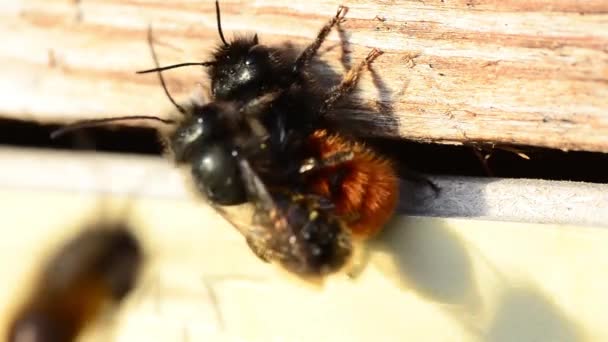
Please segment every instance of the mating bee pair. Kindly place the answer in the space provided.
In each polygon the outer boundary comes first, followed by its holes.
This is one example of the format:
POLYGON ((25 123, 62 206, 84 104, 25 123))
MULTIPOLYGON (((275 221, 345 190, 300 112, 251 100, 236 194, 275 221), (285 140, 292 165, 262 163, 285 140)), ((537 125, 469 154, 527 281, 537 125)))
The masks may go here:
MULTIPOLYGON (((159 67, 149 31, 148 38, 156 67, 138 73, 156 72, 164 91, 179 113, 178 120, 167 120, 152 116, 133 116, 84 121, 67 126, 54 133, 56 137, 72 130, 124 120, 153 120, 170 126, 169 134, 162 137, 174 162, 189 165, 197 188, 221 214, 234 224, 243 235, 254 253, 265 261, 278 263, 290 272, 307 279, 320 278, 345 267, 353 257, 353 239, 371 237, 392 217, 398 198, 398 178, 393 164, 359 141, 340 132, 340 126, 328 125, 327 116, 338 102, 354 90, 361 72, 381 53, 375 49, 360 63, 345 74, 339 84, 328 90, 319 88, 319 76, 310 70, 310 63, 332 28, 344 20, 346 8, 341 6, 334 17, 321 29, 316 39, 298 55, 292 48, 263 46, 256 35, 227 42, 222 32, 219 6, 216 0, 217 27, 221 42, 209 61, 159 67), (179 105, 167 91, 162 72, 169 69, 193 65, 208 67, 213 101, 205 104, 179 105), (236 224, 226 209, 231 205, 252 203, 255 209, 250 225, 236 224)), ((89 230, 69 243, 50 261, 39 288, 18 314, 11 327, 9 341, 71 341, 100 310, 104 302, 120 302, 134 285, 142 259, 141 248, 129 229, 121 225, 89 230)))
POLYGON ((159 121, 171 127, 168 134, 162 137, 174 162, 189 165, 197 188, 221 214, 234 224, 243 235, 254 253, 264 260, 278 263, 290 272, 305 278, 318 278, 343 268, 351 260, 354 238, 365 238, 377 232, 393 214, 398 198, 398 178, 391 162, 360 142, 340 132, 340 128, 329 124, 327 118, 337 103, 352 92, 356 87, 361 73, 381 52, 374 48, 363 61, 346 72, 339 84, 328 90, 318 86, 321 80, 310 68, 311 61, 331 30, 343 21, 348 8, 340 6, 337 12, 321 30, 315 40, 298 55, 292 48, 267 46, 260 43, 257 35, 226 41, 221 26, 219 5, 216 0, 217 27, 221 42, 208 61, 160 67, 154 50, 150 30, 147 37, 156 67, 138 73, 156 72, 164 91, 179 113, 177 120, 167 120, 152 116, 135 116, 85 121, 68 126, 57 132, 55 136, 79 128, 123 120, 141 119, 159 121), (195 101, 187 105, 179 105, 167 91, 162 72, 170 69, 193 65, 206 67, 210 78, 212 102, 201 105, 195 101), (232 219, 224 207, 251 202, 256 207, 251 224, 244 226, 232 219))

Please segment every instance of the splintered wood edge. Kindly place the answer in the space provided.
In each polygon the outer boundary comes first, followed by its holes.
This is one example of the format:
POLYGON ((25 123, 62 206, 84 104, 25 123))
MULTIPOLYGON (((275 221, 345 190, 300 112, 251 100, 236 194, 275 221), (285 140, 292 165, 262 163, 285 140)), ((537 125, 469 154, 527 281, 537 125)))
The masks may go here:
MULTIPOLYGON (((403 181, 398 214, 443 217, 466 217, 507 221, 608 226, 608 185, 576 182, 517 179, 483 178, 444 176, 428 176, 441 189, 438 194, 425 184, 403 181)), ((102 194, 179 200, 196 199, 194 187, 190 184, 188 170, 178 169, 160 157, 152 157, 92 152, 75 152, 45 151, 30 149, 0 148, 0 187, 14 189, 102 194)))
MULTIPOLYGON (((407 1, 398 5, 372 1, 263 1, 221 1, 223 27, 228 38, 235 32, 258 32, 263 43, 274 44, 288 40, 299 47, 307 44, 341 4, 348 6, 347 20, 343 25, 349 53, 343 54, 338 33, 333 32, 321 49, 322 60, 330 66, 317 68, 334 80, 345 70, 341 62, 357 63, 374 47, 385 51, 373 64, 373 73, 364 72, 360 89, 353 100, 334 114, 356 123, 355 132, 362 134, 443 143, 480 143, 529 145, 562 149, 608 152, 608 3, 602 0, 553 2, 548 0, 529 2, 498 1, 481 4, 474 1, 407 1)), ((165 115, 170 107, 159 86, 155 75, 135 75, 134 71, 152 67, 145 35, 148 24, 153 25, 156 48, 162 64, 204 60, 218 40, 212 1, 182 1, 162 2, 147 0, 132 2, 104 0, 82 1, 50 0, 0 4, 0 34, 6 39, 0 47, 0 95, 0 112, 4 117, 43 122, 65 123, 80 119, 139 114, 165 115)), ((177 70, 166 73, 171 93, 182 100, 196 88, 205 88, 205 74, 199 68, 177 70)))

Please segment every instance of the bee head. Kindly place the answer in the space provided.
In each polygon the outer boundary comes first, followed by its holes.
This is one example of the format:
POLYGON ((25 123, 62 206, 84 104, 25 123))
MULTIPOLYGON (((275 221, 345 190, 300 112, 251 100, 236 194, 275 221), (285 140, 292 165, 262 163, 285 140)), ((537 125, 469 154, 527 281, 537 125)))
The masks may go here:
POLYGON ((245 190, 241 181, 236 160, 232 154, 234 148, 227 136, 231 136, 229 118, 232 111, 230 105, 224 105, 216 103, 212 103, 202 106, 192 106, 188 108, 185 120, 179 125, 171 136, 169 142, 170 148, 177 163, 189 163, 191 167, 191 173, 196 186, 206 197, 215 203, 222 205, 240 204, 246 200, 245 190))
POLYGON ((238 98, 243 99, 250 98, 258 95, 260 91, 265 91, 265 84, 267 79, 272 78, 272 61, 269 48, 259 43, 257 35, 251 37, 237 38, 229 44, 220 46, 214 55, 214 63, 210 67, 209 72, 211 80, 211 89, 214 96, 218 99, 238 98))
POLYGON ((207 105, 201 106, 197 105, 193 105, 186 109, 187 113, 186 117, 176 128, 169 141, 170 148, 173 153, 176 162, 185 162, 191 159, 196 151, 216 137, 221 137, 224 132, 223 125, 221 124, 218 111, 216 107, 212 105, 207 105))

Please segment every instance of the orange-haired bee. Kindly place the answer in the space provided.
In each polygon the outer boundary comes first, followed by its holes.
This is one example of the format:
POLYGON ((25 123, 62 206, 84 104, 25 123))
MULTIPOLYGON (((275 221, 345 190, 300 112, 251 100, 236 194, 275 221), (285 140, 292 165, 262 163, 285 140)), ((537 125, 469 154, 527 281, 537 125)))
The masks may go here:
POLYGON ((117 304, 127 295, 134 286, 143 260, 141 248, 137 240, 127 227, 121 226, 99 224, 85 231, 63 246, 48 263, 37 281, 37 285, 30 297, 17 313, 9 328, 8 342, 63 342, 74 341, 89 323, 93 321, 107 304, 117 304))
POLYGON ((370 237, 377 233, 387 222, 392 217, 398 202, 399 178, 392 161, 376 152, 361 142, 350 139, 337 133, 330 133, 326 130, 319 129, 309 136, 307 146, 314 158, 309 159, 302 165, 301 172, 305 173, 306 181, 313 193, 329 198, 335 206, 335 214, 341 217, 348 222, 348 226, 355 236, 362 237, 370 237))

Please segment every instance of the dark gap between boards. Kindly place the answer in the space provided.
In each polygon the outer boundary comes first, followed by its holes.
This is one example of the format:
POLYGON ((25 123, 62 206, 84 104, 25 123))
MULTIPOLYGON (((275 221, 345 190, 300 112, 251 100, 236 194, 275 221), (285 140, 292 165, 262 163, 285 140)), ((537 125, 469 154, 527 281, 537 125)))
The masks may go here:
MULTIPOLYGON (((515 148, 531 158, 528 160, 511 151, 485 146, 481 154, 491 153, 485 168, 475 147, 419 143, 403 140, 381 139, 374 139, 369 142, 386 154, 415 171, 436 175, 487 176, 489 170, 494 177, 581 181, 599 183, 608 183, 608 155, 602 153, 586 152, 567 152, 551 149, 521 146, 515 148)), ((160 155, 162 150, 156 131, 151 128, 120 126, 90 128, 64 136, 54 140, 49 137, 50 133, 61 126, 55 125, 42 125, 30 122, 0 119, 0 144, 23 147, 77 150, 93 150, 118 153, 132 153, 148 155, 160 155)))

